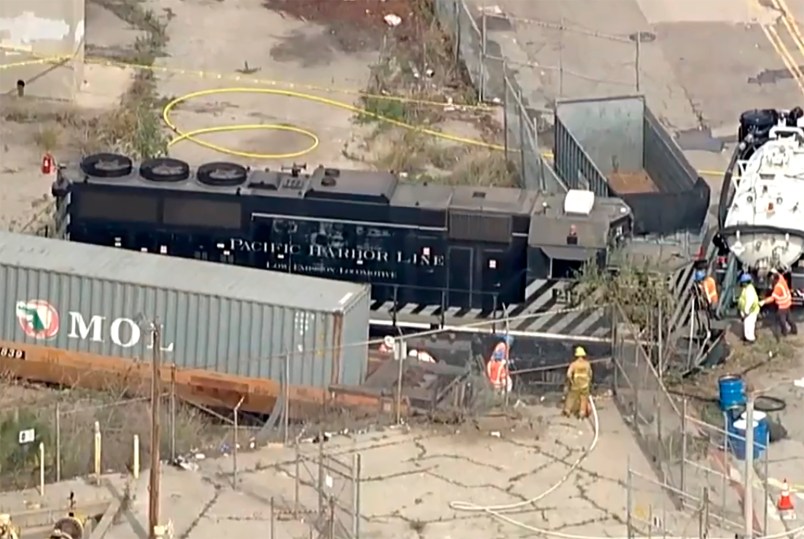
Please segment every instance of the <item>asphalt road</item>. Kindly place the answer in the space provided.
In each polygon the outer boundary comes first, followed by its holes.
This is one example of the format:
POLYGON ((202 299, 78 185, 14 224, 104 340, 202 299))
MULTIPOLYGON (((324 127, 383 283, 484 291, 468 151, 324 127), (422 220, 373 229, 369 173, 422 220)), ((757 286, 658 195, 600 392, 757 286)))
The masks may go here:
MULTIPOLYGON (((678 141, 692 163, 701 170, 722 170, 728 161, 741 111, 764 107, 791 108, 801 103, 804 87, 804 33, 797 22, 804 19, 804 0, 709 0, 703 3, 690 0, 609 0, 600 3, 587 0, 471 0, 475 9, 486 7, 488 13, 501 13, 487 16, 488 38, 498 44, 524 91, 531 108, 548 110, 555 99, 645 94, 649 106, 678 141), (643 35, 638 48, 634 33, 643 35)), ((720 178, 711 177, 713 187, 719 187, 720 178)))

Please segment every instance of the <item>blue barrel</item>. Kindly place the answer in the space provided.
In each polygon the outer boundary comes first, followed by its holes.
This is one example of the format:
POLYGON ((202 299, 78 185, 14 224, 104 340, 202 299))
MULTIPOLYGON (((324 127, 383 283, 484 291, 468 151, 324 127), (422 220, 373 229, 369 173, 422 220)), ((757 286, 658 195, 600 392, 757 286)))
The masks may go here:
MULTIPOLYGON (((738 419, 732 425, 730 436, 729 435, 731 449, 736 458, 740 460, 745 460, 746 454, 745 436, 747 423, 745 419, 738 419)), ((761 457, 765 449, 766 443, 768 439, 768 424, 766 419, 763 421, 754 419, 754 442, 753 457, 755 460, 761 457)), ((761 412, 756 412, 756 414, 761 414, 761 412)))
MULTIPOLYGON (((753 414, 753 418, 755 422, 759 422, 764 425, 765 432, 769 432, 768 423, 768 419, 767 414, 761 411, 755 410, 753 414)), ((747 421, 747 412, 742 412, 738 418, 747 421)))
POLYGON ((745 383, 742 377, 737 375, 726 375, 719 378, 718 384, 719 390, 719 403, 722 411, 726 411, 746 405, 745 383))

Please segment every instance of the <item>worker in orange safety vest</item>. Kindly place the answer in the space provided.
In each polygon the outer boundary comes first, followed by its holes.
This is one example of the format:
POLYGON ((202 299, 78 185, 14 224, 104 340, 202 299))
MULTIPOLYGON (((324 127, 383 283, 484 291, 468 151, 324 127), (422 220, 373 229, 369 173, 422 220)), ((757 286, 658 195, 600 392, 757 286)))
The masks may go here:
POLYGON ((486 374, 495 392, 506 393, 512 391, 513 382, 509 371, 510 347, 514 339, 509 336, 505 336, 500 342, 496 344, 486 365, 486 374))
POLYGON ((381 354, 390 355, 394 353, 394 344, 395 344, 393 336, 385 336, 382 342, 379 347, 379 351, 381 354))
POLYGON ((589 416, 591 409, 589 398, 592 383, 593 373, 591 364, 587 358, 585 349, 579 345, 575 350, 575 359, 569 366, 567 371, 566 380, 568 388, 564 404, 564 408, 562 414, 566 416, 576 415, 576 417, 585 418, 589 416))
POLYGON ((711 275, 707 275, 704 270, 697 270, 694 275, 694 280, 698 285, 707 308, 711 311, 716 310, 719 298, 717 284, 713 276, 711 275))
POLYGON ((767 297, 762 301, 762 305, 768 305, 775 304, 775 316, 779 331, 779 337, 787 336, 789 334, 797 334, 797 327, 790 315, 790 310, 792 306, 792 294, 784 275, 776 269, 772 269, 770 273, 774 280, 774 284, 771 296, 767 297))

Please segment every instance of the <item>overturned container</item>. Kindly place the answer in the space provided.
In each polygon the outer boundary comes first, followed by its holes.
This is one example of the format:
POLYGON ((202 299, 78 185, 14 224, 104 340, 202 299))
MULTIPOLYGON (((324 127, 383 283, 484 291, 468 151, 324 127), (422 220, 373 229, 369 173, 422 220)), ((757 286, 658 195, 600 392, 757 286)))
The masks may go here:
POLYGON ((710 190, 705 181, 699 177, 680 149, 647 106, 643 96, 625 96, 612 98, 561 100, 556 105, 554 158, 556 171, 569 188, 590 190, 599 196, 612 196, 622 198, 632 209, 634 216, 634 232, 638 235, 668 236, 681 232, 701 233, 709 206, 710 190))
POLYGON ((155 323, 161 327, 159 350, 166 380, 174 364, 179 381, 205 395, 209 404, 230 405, 244 397, 244 410, 260 394, 269 399, 250 407, 263 412, 279 394, 280 380, 287 379, 290 385, 326 391, 330 385, 360 385, 366 376, 370 286, 123 250, 2 232, 0 236, 0 295, 5 299, 0 316, 0 362, 25 377, 55 383, 101 384, 86 381, 96 375, 134 371, 153 359, 152 332, 155 323))

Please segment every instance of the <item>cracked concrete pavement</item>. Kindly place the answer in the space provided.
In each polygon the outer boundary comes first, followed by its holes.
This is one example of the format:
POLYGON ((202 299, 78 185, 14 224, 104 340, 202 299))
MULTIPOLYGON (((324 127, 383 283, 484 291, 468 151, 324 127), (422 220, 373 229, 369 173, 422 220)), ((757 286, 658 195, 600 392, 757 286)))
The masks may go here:
MULTIPOLYGON (((486 513, 455 511, 449 502, 458 500, 480 505, 513 504, 528 501, 562 480, 593 438, 590 424, 559 417, 558 410, 551 407, 519 408, 531 427, 523 429, 503 418, 487 418, 462 426, 421 426, 403 427, 335 437, 324 445, 324 450, 347 467, 357 453, 362 461, 360 538, 532 537, 532 533, 486 513)), ((232 490, 232 457, 200 461, 199 471, 186 471, 165 465, 162 483, 162 520, 171 519, 175 537, 179 539, 267 535, 273 499, 275 537, 292 538, 307 537, 319 502, 314 487, 318 472, 316 466, 305 459, 299 467, 299 514, 293 518, 296 468, 294 448, 270 447, 238 456, 238 490, 232 490)), ((532 504, 526 503, 506 516, 530 526, 586 535, 621 537, 625 535, 627 466, 651 478, 653 473, 611 400, 599 400, 600 435, 597 447, 568 479, 550 494, 532 504)), ((665 528, 671 534, 691 533, 698 523, 674 509, 669 497, 646 483, 634 483, 632 510, 636 520, 654 520, 654 534, 665 528)), ((109 539, 140 539, 148 510, 143 487, 131 507, 131 517, 109 530, 109 539)), ((333 494, 347 509, 352 499, 351 483, 331 473, 333 494)), ((349 511, 338 506, 335 511, 338 523, 351 530, 349 511)), ((321 447, 317 444, 301 444, 301 453, 314 459, 321 447)))

